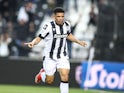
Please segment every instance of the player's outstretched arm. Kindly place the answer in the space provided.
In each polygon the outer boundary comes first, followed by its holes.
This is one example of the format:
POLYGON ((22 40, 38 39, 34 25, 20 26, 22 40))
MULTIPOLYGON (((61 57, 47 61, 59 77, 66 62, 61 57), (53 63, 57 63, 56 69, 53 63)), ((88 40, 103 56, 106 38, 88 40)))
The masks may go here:
POLYGON ((70 33, 67 38, 69 40, 76 43, 80 44, 80 45, 85 47, 87 44, 85 41, 81 41, 77 39, 70 33))
POLYGON ((25 43, 23 44, 28 45, 29 48, 35 47, 33 46, 37 44, 41 41, 41 38, 40 37, 36 37, 36 38, 31 41, 32 42, 25 43))

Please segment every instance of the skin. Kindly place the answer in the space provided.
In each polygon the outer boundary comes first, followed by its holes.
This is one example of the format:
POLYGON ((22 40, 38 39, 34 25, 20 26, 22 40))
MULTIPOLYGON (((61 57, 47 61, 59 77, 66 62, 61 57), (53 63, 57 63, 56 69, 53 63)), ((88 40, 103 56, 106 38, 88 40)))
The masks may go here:
POLYGON ((64 13, 57 13, 54 15, 55 21, 58 25, 62 25, 64 22, 64 13))
MULTIPOLYGON (((67 82, 69 78, 69 74, 70 70, 68 69, 60 68, 62 69, 58 69, 58 71, 60 75, 61 81, 63 81, 67 82)), ((54 16, 55 21, 58 25, 62 25, 64 21, 64 13, 56 13, 54 16)), ((85 41, 81 41, 77 39, 71 34, 69 34, 67 38, 68 39, 71 41, 76 43, 84 47, 87 45, 85 41)), ((42 40, 40 37, 36 37, 36 38, 31 41, 32 42, 25 43, 26 46, 27 44, 29 48, 35 47, 33 46, 37 44, 42 40)), ((46 83, 51 84, 53 83, 54 79, 54 75, 48 76, 47 74, 46 76, 46 83)))

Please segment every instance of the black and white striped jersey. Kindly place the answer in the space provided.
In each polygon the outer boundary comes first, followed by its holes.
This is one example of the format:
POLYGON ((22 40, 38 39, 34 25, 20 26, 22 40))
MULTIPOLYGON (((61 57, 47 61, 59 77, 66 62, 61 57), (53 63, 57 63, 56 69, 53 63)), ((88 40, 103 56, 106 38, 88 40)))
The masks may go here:
POLYGON ((66 39, 67 37, 71 32, 71 28, 69 22, 66 21, 62 24, 64 25, 57 25, 55 21, 50 21, 52 22, 49 22, 45 24, 41 27, 40 28, 40 32, 39 37, 43 39, 44 39, 45 43, 45 47, 44 49, 43 56, 52 58, 53 59, 58 59, 64 57, 68 57, 68 52, 66 39))

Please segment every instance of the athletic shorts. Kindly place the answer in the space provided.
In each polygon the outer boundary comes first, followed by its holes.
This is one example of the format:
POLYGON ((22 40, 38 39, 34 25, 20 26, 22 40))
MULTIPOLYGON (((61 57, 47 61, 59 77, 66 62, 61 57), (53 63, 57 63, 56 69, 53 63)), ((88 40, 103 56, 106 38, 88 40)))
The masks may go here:
POLYGON ((68 59, 66 58, 62 58, 54 60, 54 59, 49 58, 45 58, 43 62, 43 67, 46 73, 46 75, 55 75, 53 74, 57 71, 55 70, 61 68, 64 69, 70 69, 70 63, 68 59))

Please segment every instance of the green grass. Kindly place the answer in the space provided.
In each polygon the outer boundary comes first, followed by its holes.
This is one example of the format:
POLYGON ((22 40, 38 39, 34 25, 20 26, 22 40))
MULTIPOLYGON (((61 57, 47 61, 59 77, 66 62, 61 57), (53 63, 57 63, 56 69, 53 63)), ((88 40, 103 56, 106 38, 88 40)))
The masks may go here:
MULTIPOLYGON (((59 88, 55 87, 50 87, 36 86, 29 86, 15 85, 0 85, 0 93, 59 93, 59 88)), ((108 92, 104 91, 90 90, 85 90, 78 88, 70 88, 70 93, 122 93, 120 92, 109 92, 111 91, 108 92)))

